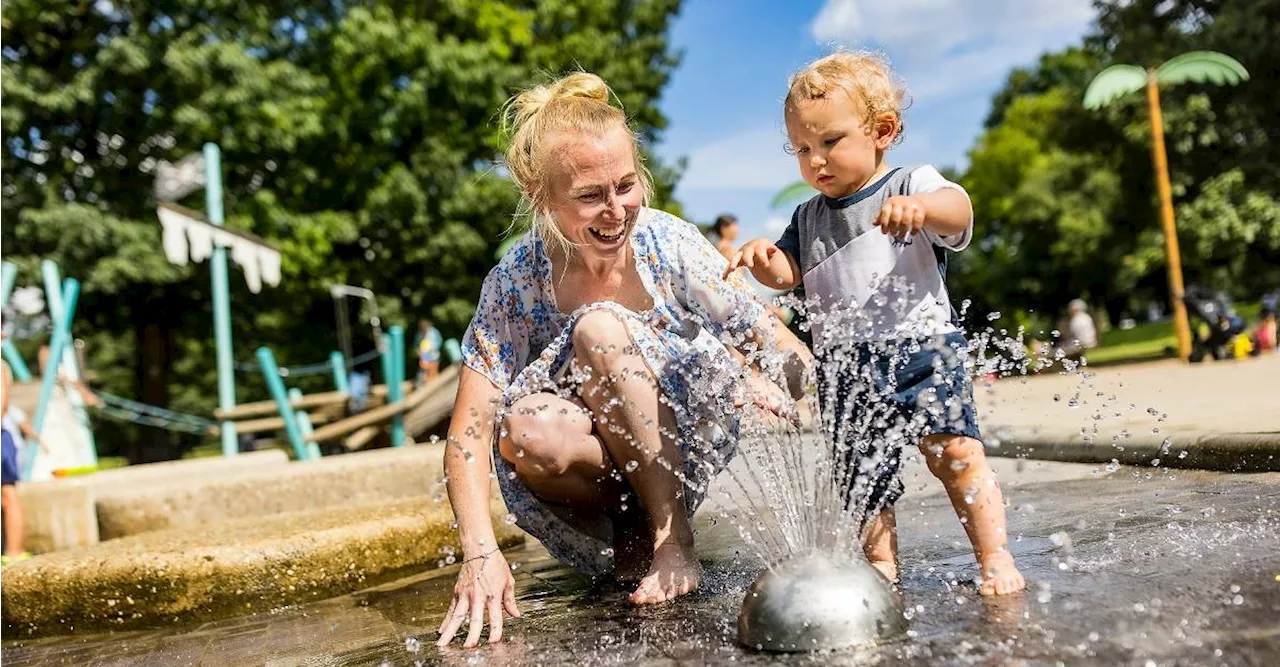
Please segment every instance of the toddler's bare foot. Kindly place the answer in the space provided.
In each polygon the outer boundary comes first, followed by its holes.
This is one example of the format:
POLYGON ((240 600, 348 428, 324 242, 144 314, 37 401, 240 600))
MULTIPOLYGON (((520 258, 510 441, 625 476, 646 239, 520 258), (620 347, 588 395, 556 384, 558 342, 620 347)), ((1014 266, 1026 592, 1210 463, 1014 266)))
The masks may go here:
POLYGON ((630 602, 636 605, 656 604, 670 600, 695 590, 700 584, 701 568, 691 545, 685 546, 673 543, 668 543, 656 547, 653 554, 651 568, 629 598, 630 602))
POLYGON ((1023 590, 1025 586, 1025 580, 1016 567, 1012 556, 1006 549, 985 557, 979 562, 982 576, 979 586, 979 593, 984 596, 1004 595, 1023 590))
POLYGON ((870 564, 892 584, 898 584, 898 570, 896 562, 889 560, 869 560, 870 564))

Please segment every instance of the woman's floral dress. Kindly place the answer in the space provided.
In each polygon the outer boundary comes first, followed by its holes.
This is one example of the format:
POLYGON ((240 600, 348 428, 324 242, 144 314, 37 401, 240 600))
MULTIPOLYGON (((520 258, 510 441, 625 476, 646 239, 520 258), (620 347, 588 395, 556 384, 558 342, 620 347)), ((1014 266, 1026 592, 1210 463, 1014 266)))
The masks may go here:
MULTIPOLYGON (((710 477, 722 470, 737 449, 738 414, 730 388, 740 386, 741 367, 728 353, 725 342, 741 340, 765 312, 761 299, 738 272, 723 280, 726 261, 694 225, 662 211, 642 209, 630 240, 640 279, 653 300, 653 309, 636 313, 610 301, 584 305, 568 315, 559 311, 555 302, 551 262, 540 237, 530 233, 510 249, 485 280, 476 313, 463 339, 463 362, 502 390, 505 407, 533 393, 549 392, 568 397, 572 391, 562 376, 573 355, 571 331, 585 313, 606 308, 626 324, 630 337, 645 358, 677 420, 679 450, 683 455, 684 499, 690 514, 702 503, 710 477)), ((494 453, 495 470, 506 505, 521 528, 542 542, 555 557, 591 575, 612 570, 612 527, 607 520, 586 521, 544 503, 529 490, 498 452, 495 434, 494 453)))

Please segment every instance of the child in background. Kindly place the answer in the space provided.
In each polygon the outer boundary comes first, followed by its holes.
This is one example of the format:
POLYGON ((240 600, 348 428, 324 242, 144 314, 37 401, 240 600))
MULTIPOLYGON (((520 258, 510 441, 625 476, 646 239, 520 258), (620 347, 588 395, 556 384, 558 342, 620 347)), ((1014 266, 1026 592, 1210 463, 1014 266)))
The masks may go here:
POLYGON ((419 320, 419 327, 417 347, 419 363, 418 385, 425 383, 438 373, 441 347, 443 343, 442 336, 429 319, 424 319, 419 320))
MULTIPOLYGON (((884 397, 900 417, 924 425, 924 436, 918 444, 932 473, 942 482, 971 542, 981 571, 980 594, 995 595, 1017 592, 1026 586, 1008 549, 1003 497, 983 451, 965 361, 967 342, 957 325, 943 278, 946 251, 962 251, 972 238, 972 209, 963 188, 944 179, 934 167, 889 168, 884 155, 901 137, 905 90, 884 60, 875 54, 840 52, 815 61, 793 77, 783 106, 788 138, 803 177, 819 194, 799 206, 778 242, 757 238, 732 256, 726 273, 745 265, 764 286, 787 290, 802 284, 822 311, 850 304, 875 313, 876 320, 841 329, 842 340, 824 337, 819 329, 824 312, 813 320, 819 380, 836 391, 820 390, 826 431, 843 440, 859 435, 833 424, 854 422, 859 412, 877 409, 876 400, 884 397), (888 293, 890 274, 910 287, 906 301, 888 293), (877 399, 851 397, 870 372, 877 399), (861 336, 852 346, 857 365, 847 364, 850 337, 861 336), (936 411, 926 409, 928 403, 952 407, 936 411), (882 306, 896 300, 896 312, 882 306)), ((892 582, 897 580, 896 527, 893 504, 903 491, 900 475, 901 440, 886 431, 876 436, 867 458, 887 462, 874 468, 869 509, 880 512, 866 526, 864 550, 871 563, 892 582)), ((866 469, 856 460, 850 470, 866 469)))
POLYGON ((16 485, 20 479, 19 454, 16 435, 10 432, 9 426, 10 396, 13 379, 11 371, 7 363, 0 361, 0 414, 5 414, 5 427, 0 429, 0 514, 3 520, 4 552, 0 559, 0 565, 7 565, 13 562, 30 558, 30 554, 24 550, 24 518, 17 491, 16 485))
POLYGON ((1253 333, 1253 348, 1258 353, 1274 352, 1277 348, 1277 321, 1275 311, 1264 306, 1260 319, 1253 333))

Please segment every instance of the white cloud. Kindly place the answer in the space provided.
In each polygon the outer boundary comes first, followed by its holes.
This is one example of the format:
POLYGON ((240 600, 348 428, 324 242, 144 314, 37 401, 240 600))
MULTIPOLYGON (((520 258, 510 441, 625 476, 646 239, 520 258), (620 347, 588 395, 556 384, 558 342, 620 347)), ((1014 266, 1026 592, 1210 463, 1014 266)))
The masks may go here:
POLYGON ((886 50, 917 101, 946 99, 998 81, 1013 66, 1030 64, 1040 53, 1075 43, 1094 17, 1091 0, 827 0, 810 27, 816 41, 854 48, 873 48, 886 50))
POLYGON ((784 152, 785 138, 779 120, 777 125, 757 127, 694 149, 689 156, 688 168, 680 183, 681 189, 699 190, 778 189, 799 178, 795 158, 784 152))

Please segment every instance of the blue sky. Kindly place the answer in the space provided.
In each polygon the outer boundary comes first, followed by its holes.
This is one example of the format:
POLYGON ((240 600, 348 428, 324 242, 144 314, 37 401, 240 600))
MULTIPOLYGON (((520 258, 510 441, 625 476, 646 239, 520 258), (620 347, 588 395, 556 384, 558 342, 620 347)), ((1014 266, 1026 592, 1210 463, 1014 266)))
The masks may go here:
POLYGON ((656 152, 669 162, 684 155, 690 162, 676 194, 690 220, 708 222, 721 212, 733 212, 742 222, 744 239, 778 235, 791 212, 770 210, 769 201, 778 189, 799 177, 793 158, 785 154, 780 102, 790 73, 838 45, 883 50, 906 82, 913 102, 906 114, 904 141, 888 155, 892 165, 964 166, 966 152, 978 135, 990 101, 1011 68, 1034 63, 1039 54, 1079 42, 1092 20, 1091 0, 687 0, 672 29, 672 45, 685 51, 660 104, 671 122, 656 152))

